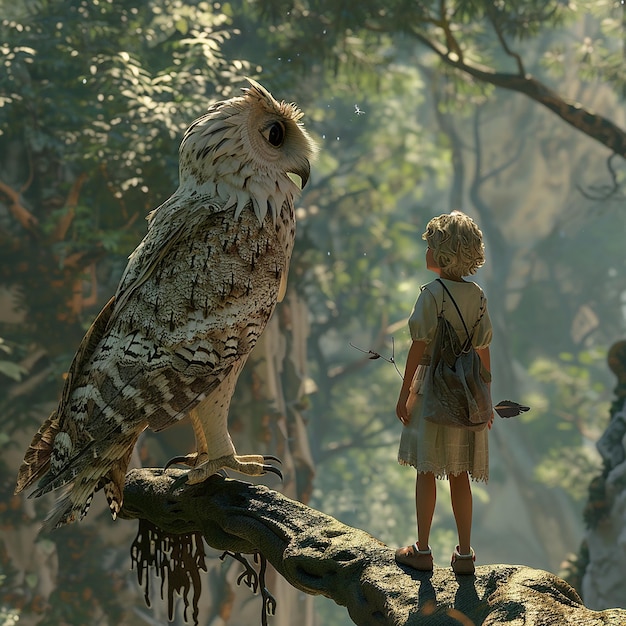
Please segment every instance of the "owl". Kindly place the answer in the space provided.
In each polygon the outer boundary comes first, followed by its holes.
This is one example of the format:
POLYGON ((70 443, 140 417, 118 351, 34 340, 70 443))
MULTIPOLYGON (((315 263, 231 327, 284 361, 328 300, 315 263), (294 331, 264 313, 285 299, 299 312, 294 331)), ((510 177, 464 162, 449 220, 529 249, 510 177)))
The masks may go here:
POLYGON ((226 423, 235 385, 248 356, 286 290, 287 275, 295 237, 294 201, 301 189, 289 174, 297 175, 304 188, 317 147, 301 124, 302 113, 294 103, 279 102, 262 86, 251 79, 241 95, 214 104, 185 132, 179 151, 179 187, 169 199, 149 214, 147 234, 130 256, 116 292, 85 335, 70 366, 58 406, 34 436, 18 473, 16 494, 36 484, 35 498, 65 485, 65 490, 44 522, 44 532, 85 517, 94 492, 103 488, 114 520, 122 507, 125 474, 135 443, 145 428, 160 432, 188 415, 195 435, 196 451, 182 458, 189 466, 187 483, 199 483, 222 468, 229 468, 250 476, 277 470, 264 455, 237 456, 226 423))

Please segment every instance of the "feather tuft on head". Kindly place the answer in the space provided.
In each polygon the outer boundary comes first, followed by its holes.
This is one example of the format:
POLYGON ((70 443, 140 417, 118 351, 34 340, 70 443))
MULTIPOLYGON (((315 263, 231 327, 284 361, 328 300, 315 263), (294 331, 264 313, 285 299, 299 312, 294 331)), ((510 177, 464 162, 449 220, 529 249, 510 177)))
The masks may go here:
POLYGON ((212 105, 204 115, 193 122, 184 136, 180 149, 180 188, 182 193, 190 189, 216 197, 223 203, 225 209, 234 207, 238 216, 247 207, 252 209, 261 223, 269 211, 275 224, 285 202, 292 204, 300 190, 290 177, 293 173, 301 179, 303 188, 310 176, 310 163, 317 151, 315 144, 300 122, 303 114, 295 104, 277 100, 261 85, 252 79, 248 79, 249 86, 242 89, 243 94, 212 105))

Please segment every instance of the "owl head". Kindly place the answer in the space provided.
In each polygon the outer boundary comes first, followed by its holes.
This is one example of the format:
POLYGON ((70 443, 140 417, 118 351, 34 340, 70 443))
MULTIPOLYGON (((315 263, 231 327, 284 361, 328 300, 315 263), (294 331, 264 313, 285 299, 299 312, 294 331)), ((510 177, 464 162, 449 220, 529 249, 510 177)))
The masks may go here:
POLYGON ((310 175, 310 163, 316 152, 315 144, 300 122, 303 115, 295 104, 277 101, 262 85, 248 78, 249 86, 243 89, 243 95, 213 104, 204 115, 193 122, 185 134, 180 147, 180 186, 201 193, 207 193, 224 203, 224 209, 236 207, 236 217, 250 204, 261 223, 269 210, 275 222, 284 202, 291 201, 301 191, 288 174, 297 174, 303 188, 310 175))

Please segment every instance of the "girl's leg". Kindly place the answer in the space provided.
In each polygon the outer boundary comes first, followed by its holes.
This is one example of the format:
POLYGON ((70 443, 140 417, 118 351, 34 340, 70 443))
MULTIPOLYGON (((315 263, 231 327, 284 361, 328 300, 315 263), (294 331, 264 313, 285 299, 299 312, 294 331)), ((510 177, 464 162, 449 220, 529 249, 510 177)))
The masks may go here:
POLYGON ((427 550, 429 546, 429 536, 436 503, 436 483, 434 473, 418 473, 416 481, 416 501, 418 540, 417 544, 420 550, 427 550))
POLYGON ((449 475, 452 508, 455 518, 457 528, 459 543, 459 553, 464 555, 470 553, 470 545, 473 509, 471 488, 468 473, 464 472, 455 476, 449 475))
POLYGON ((398 549, 395 554, 395 558, 398 563, 409 566, 419 571, 433 571, 433 557, 429 550, 429 537, 436 500, 436 490, 435 477, 433 473, 418 473, 416 481, 416 502, 418 537, 416 544, 398 549))

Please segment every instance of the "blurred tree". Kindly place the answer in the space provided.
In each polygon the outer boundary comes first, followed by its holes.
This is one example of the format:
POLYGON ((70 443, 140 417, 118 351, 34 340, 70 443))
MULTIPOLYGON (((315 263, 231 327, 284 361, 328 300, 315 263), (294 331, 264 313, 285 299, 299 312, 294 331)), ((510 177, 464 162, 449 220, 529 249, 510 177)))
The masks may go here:
POLYGON ((535 467, 539 479, 548 485, 564 487, 577 502, 582 503, 587 494, 587 478, 598 471, 601 461, 590 443, 598 440, 602 434, 610 404, 608 400, 604 382, 606 369, 606 353, 596 349, 582 351, 578 354, 560 353, 558 360, 537 359, 528 371, 539 383, 536 390, 529 398, 534 410, 521 418, 537 443, 537 447, 543 461, 535 467), (556 411, 550 407, 559 407, 556 411))

